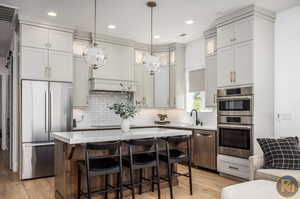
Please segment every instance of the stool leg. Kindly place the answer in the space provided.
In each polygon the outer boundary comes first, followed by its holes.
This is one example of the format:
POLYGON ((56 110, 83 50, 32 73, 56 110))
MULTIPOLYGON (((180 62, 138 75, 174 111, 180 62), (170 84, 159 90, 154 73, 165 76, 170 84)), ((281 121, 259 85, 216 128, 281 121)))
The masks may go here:
POLYGON ((160 184, 160 173, 159 158, 159 150, 157 140, 155 145, 156 151, 156 180, 158 192, 158 199, 162 198, 161 197, 160 184))
POLYGON ((143 169, 140 169, 139 172, 139 178, 140 176, 139 183, 139 193, 141 196, 142 192, 142 186, 143 178, 142 180, 143 176, 143 169))
POLYGON ((133 171, 132 166, 130 166, 130 180, 132 195, 132 199, 135 199, 135 193, 134 186, 133 171))
POLYGON ((108 191, 107 193, 108 187, 108 175, 105 175, 105 191, 106 189, 105 195, 105 199, 109 198, 108 197, 108 191))
POLYGON ((173 190, 172 181, 173 177, 172 179, 173 174, 172 169, 173 171, 171 163, 168 161, 167 165, 168 163, 168 181, 169 185, 170 195, 171 199, 173 199, 173 190))
POLYGON ((88 199, 91 199, 90 186, 90 182, 89 175, 88 171, 86 171, 86 175, 87 185, 87 190, 88 194, 86 195, 88 195, 88 199))
POLYGON ((154 184, 155 176, 155 169, 156 168, 152 167, 152 192, 154 192, 154 186, 155 182, 154 184))
POLYGON ((191 135, 187 140, 188 157, 188 161, 189 177, 189 181, 190 191, 190 195, 193 195, 192 182, 192 171, 191 166, 192 168, 191 155, 191 135))
POLYGON ((81 191, 81 171, 79 165, 78 167, 78 171, 77 176, 78 174, 77 179, 78 180, 77 187, 77 199, 80 199, 81 195, 80 197, 81 191))
POLYGON ((117 182, 116 186, 118 187, 116 194, 116 198, 119 199, 120 197, 120 173, 118 173, 117 176, 117 182))

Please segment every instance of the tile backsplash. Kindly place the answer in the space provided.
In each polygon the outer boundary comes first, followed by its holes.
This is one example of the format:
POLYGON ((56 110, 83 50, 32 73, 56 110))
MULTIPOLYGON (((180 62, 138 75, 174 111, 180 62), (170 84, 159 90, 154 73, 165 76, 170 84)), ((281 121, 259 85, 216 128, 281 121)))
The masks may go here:
MULTIPOLYGON (((91 94, 89 98, 89 103, 88 107, 73 110, 73 118, 76 119, 78 128, 83 128, 95 126, 112 125, 120 125, 121 121, 121 118, 108 108, 108 107, 117 102, 124 101, 126 97, 125 93, 111 92, 98 92, 100 93, 91 94)), ((131 125, 140 125, 153 124, 154 120, 158 120, 157 113, 164 113, 168 114, 168 120, 174 122, 189 123, 193 123, 193 119, 185 110, 179 109, 141 109, 134 119, 131 119, 131 125)), ((216 125, 216 112, 199 112, 199 120, 204 121, 204 125, 216 125)))

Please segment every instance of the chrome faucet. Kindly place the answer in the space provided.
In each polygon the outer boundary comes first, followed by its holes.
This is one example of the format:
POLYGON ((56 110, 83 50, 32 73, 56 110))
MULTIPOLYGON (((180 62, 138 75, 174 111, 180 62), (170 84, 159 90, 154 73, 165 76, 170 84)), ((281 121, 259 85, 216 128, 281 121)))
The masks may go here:
POLYGON ((202 125, 202 121, 201 123, 200 120, 198 118, 198 111, 196 109, 192 109, 194 110, 191 110, 190 114, 191 118, 193 116, 193 112, 197 113, 196 114, 196 120, 195 123, 196 121, 196 126, 200 124, 202 125))

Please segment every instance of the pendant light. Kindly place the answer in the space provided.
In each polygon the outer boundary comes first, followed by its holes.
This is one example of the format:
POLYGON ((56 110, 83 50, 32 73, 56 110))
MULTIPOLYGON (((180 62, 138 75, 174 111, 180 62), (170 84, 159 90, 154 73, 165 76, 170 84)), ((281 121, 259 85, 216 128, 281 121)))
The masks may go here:
POLYGON ((157 2, 148 2, 147 5, 147 7, 150 7, 151 11, 151 38, 150 43, 151 41, 150 51, 150 55, 146 55, 143 60, 143 63, 146 68, 150 73, 150 75, 154 75, 159 69, 160 65, 160 61, 159 57, 153 55, 153 8, 157 6, 156 3, 157 2))
POLYGON ((97 69, 104 66, 107 60, 107 57, 103 49, 99 47, 97 43, 96 44, 96 39, 97 21, 97 0, 94 0, 94 32, 92 33, 91 34, 92 41, 91 46, 85 49, 83 53, 83 55, 88 65, 93 69, 97 69))

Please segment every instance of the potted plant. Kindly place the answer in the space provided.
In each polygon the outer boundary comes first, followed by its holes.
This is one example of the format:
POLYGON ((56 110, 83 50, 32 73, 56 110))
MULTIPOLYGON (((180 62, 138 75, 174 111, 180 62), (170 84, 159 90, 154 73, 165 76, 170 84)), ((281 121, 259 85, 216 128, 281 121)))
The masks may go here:
POLYGON ((160 121, 166 121, 164 120, 168 118, 168 115, 166 114, 157 114, 158 118, 159 116, 160 121))
POLYGON ((137 104, 135 104, 131 102, 119 102, 121 103, 116 103, 109 107, 109 109, 114 111, 116 115, 117 114, 120 115, 120 116, 122 119, 121 127, 122 131, 127 132, 130 130, 130 124, 129 119, 134 117, 137 113, 138 111, 137 104))

